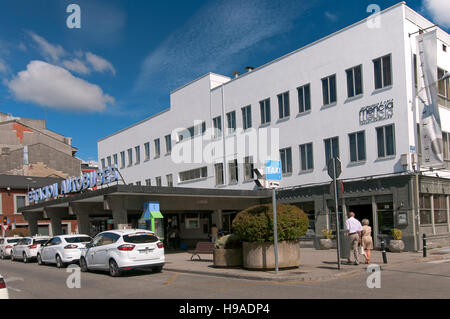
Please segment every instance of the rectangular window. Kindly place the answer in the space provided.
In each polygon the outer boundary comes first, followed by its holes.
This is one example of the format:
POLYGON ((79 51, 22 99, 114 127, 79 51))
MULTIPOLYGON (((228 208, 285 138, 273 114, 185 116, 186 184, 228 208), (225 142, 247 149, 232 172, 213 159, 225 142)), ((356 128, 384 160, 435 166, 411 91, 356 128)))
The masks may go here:
POLYGON ((166 154, 170 154, 172 150, 172 144, 171 135, 169 134, 170 135, 166 135, 165 138, 166 150, 166 154))
POLYGON ((313 168, 313 145, 312 143, 308 143, 299 146, 300 152, 300 167, 301 171, 305 171, 312 170, 313 168))
POLYGON ((450 160, 450 133, 446 132, 442 132, 443 137, 444 155, 444 159, 446 160, 450 160))
POLYGON ((208 177, 207 176, 207 167, 203 167, 199 168, 186 171, 180 172, 179 175, 179 181, 182 182, 199 179, 208 177))
POLYGON ((161 187, 162 186, 162 182, 161 177, 157 177, 155 178, 156 184, 156 186, 161 187))
POLYGON ((375 89, 379 89, 392 85, 392 81, 391 60, 391 54, 384 56, 373 60, 374 68, 374 73, 375 89))
POLYGON ((280 149, 280 156, 282 169, 282 173, 284 174, 288 174, 292 173, 292 155, 291 148, 289 147, 290 148, 280 149))
POLYGON ((147 179, 145 180, 146 186, 151 186, 151 179, 147 179))
POLYGON ((376 128, 377 135, 378 157, 382 158, 395 155, 395 134, 394 125, 392 124, 390 125, 384 126, 376 128))
POLYGON ((448 102, 450 99, 450 78, 444 79, 442 79, 447 72, 445 70, 438 68, 438 81, 438 92, 439 104, 445 106, 449 106, 448 102))
POLYGON ((213 138, 218 138, 220 137, 222 133, 222 129, 221 116, 220 116, 213 118, 213 138))
POLYGON ((353 162, 357 162, 366 160, 365 138, 365 133, 364 131, 360 131, 355 133, 349 134, 350 154, 350 161, 353 162))
POLYGON ((253 180, 254 176, 254 168, 253 157, 249 156, 244 158, 244 180, 246 181, 253 180))
POLYGON ((155 158, 159 158, 160 156, 160 140, 159 138, 154 140, 155 152, 155 158))
POLYGON ((150 143, 148 142, 144 144, 145 160, 146 161, 150 160, 150 143))
POLYGON ((105 168, 106 166, 104 157, 102 160, 101 158, 101 164, 102 168, 105 168))
POLYGON ((308 84, 297 88, 298 93, 299 109, 299 113, 301 113, 306 112, 311 110, 311 101, 310 88, 310 84, 308 84))
POLYGON ((136 186, 141 186, 141 184, 142 186, 141 181, 137 181, 136 184, 136 186))
POLYGON ((172 174, 167 174, 169 175, 166 175, 167 186, 169 187, 173 187, 173 179, 172 174))
POLYGON ((278 95, 278 99, 279 113, 279 118, 282 119, 290 116, 290 106, 289 95, 289 91, 278 95))
POLYGON ((323 102, 324 107, 325 106, 336 102, 337 100, 336 78, 336 74, 335 74, 328 77, 322 79, 323 102))
POLYGON ((243 128, 245 130, 252 127, 251 109, 251 105, 249 105, 247 106, 242 108, 242 112, 243 128))
POLYGON ((131 148, 127 150, 128 154, 128 166, 132 166, 133 162, 133 155, 132 150, 131 148))
POLYGON ((186 129, 180 132, 178 136, 178 142, 180 142, 183 140, 190 139, 204 134, 206 130, 206 122, 202 122, 186 129))
POLYGON ((216 186, 225 184, 224 183, 224 176, 223 167, 223 163, 219 163, 215 164, 215 184, 216 186))
POLYGON ((347 84, 348 98, 360 95, 363 91, 362 86, 362 66, 360 65, 346 70, 347 80, 347 84))
POLYGON ((227 118, 227 122, 228 134, 235 132, 236 128, 236 113, 237 112, 233 111, 226 114, 227 118))
POLYGON ((118 156, 119 155, 115 154, 114 153, 113 158, 114 165, 118 165, 118 156))
POLYGON ((432 224, 431 213, 431 196, 429 195, 425 195, 421 194, 419 198, 420 214, 420 223, 421 225, 428 224, 432 224))
POLYGON ((261 125, 262 124, 270 123, 271 121, 270 99, 270 98, 264 100, 259 102, 260 104, 261 121, 261 125))
POLYGON ((237 159, 235 159, 229 162, 229 183, 237 183, 238 181, 238 166, 237 159))
POLYGON ((125 156, 125 151, 121 151, 123 152, 120 152, 121 160, 121 168, 125 168, 126 163, 125 156))
POLYGON ((108 167, 111 167, 112 165, 112 159, 110 155, 109 157, 108 155, 107 160, 108 167))
POLYGON ((135 161, 135 165, 139 164, 140 162, 140 146, 136 146, 135 149, 135 154, 136 158, 135 161))
POLYGON ((339 159, 339 139, 338 137, 334 137, 332 138, 326 139, 324 140, 325 150, 325 155, 326 165, 328 165, 328 162, 334 157, 338 157, 339 159))
POLYGON ((434 223, 437 224, 447 224, 447 217, 446 200, 446 196, 444 195, 433 195, 433 203, 434 219, 434 223))
POLYGON ((17 213, 18 208, 26 206, 26 196, 20 195, 15 195, 15 209, 14 213, 17 214, 18 212, 17 213))

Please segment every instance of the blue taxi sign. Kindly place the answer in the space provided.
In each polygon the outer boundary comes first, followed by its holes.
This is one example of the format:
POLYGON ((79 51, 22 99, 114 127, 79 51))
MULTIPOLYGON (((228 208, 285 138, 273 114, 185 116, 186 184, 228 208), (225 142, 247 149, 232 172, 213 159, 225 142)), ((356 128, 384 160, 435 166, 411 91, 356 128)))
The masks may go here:
POLYGON ((277 161, 270 160, 266 161, 266 180, 271 181, 280 181, 282 178, 281 161, 277 161))

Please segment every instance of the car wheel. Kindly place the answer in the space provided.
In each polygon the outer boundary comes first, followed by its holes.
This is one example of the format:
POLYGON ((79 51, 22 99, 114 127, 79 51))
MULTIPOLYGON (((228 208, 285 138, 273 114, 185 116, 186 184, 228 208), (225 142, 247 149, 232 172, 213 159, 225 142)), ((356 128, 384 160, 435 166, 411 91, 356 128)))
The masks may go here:
POLYGON ((11 261, 15 261, 14 256, 12 251, 11 250, 10 257, 11 261))
POLYGON ((58 254, 56 257, 56 267, 59 268, 63 268, 65 266, 61 259, 61 258, 58 254))
POLYGON ((153 267, 152 270, 153 273, 159 273, 161 272, 163 268, 162 266, 157 266, 159 267, 153 267))
POLYGON ((28 261, 29 261, 25 252, 23 254, 23 261, 24 263, 28 263, 28 261))
POLYGON ((111 259, 109 263, 109 270, 110 276, 115 277, 119 277, 121 274, 121 272, 116 262, 115 261, 111 259))
POLYGON ((81 257, 79 262, 80 264, 80 270, 83 272, 87 272, 88 270, 87 263, 84 257, 81 257))
POLYGON ((0 257, 3 261, 5 258, 5 254, 4 256, 3 250, 0 254, 0 257))
POLYGON ((40 254, 38 254, 37 257, 37 261, 38 265, 44 265, 44 262, 43 262, 40 254))

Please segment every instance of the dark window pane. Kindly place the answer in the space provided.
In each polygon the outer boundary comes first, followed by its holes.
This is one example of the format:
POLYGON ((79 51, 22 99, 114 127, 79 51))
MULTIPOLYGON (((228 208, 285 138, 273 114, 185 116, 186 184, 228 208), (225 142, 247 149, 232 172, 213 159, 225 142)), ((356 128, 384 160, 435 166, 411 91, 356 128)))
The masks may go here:
POLYGON ((301 163, 301 170, 305 170, 307 169, 306 156, 306 149, 305 145, 301 145, 300 147, 301 163))
POLYGON ((283 118, 283 99, 282 95, 278 95, 278 99, 279 113, 279 118, 283 118))
POLYGON ((339 145, 338 138, 333 138, 332 140, 332 144, 333 154, 332 152, 333 157, 339 157, 339 145))
POLYGON ((290 103, 289 92, 286 92, 284 95, 284 117, 290 116, 290 103))
POLYGON ((300 87, 302 88, 298 88, 298 92, 299 108, 299 113, 301 113, 305 111, 304 94, 304 87, 300 87))
POLYGON ((309 84, 304 87, 305 105, 305 111, 310 110, 311 108, 311 103, 310 90, 310 86, 309 84))
POLYGON ((270 106, 270 99, 267 99, 265 103, 266 119, 267 122, 270 122, 271 121, 270 106))
POLYGON ((349 135, 350 149, 350 158, 351 162, 356 162, 357 160, 356 138, 356 134, 351 134, 349 135))
POLYGON ((374 75, 375 85, 375 89, 379 89, 382 88, 382 84, 381 59, 377 59, 373 61, 374 65, 374 75))
POLYGON ((292 172, 292 159, 291 148, 288 148, 286 153, 287 161, 287 172, 290 173, 292 172))
POLYGON ((355 87, 355 95, 363 94, 362 93, 362 70, 361 66, 358 66, 354 68, 355 87))
POLYGON ((330 103, 336 102, 337 98, 336 87, 336 76, 334 75, 330 77, 330 103))
POLYGON ((383 57, 383 82, 384 86, 388 86, 392 84, 391 71, 391 57, 390 55, 388 56, 383 57))
POLYGON ((382 127, 376 129, 377 131, 377 139, 378 153, 378 157, 383 157, 385 156, 384 143, 384 132, 382 127))
POLYGON ((323 99, 323 103, 324 105, 328 105, 329 104, 328 87, 328 79, 326 78, 327 79, 322 79, 322 83, 323 99))
POLYGON ((308 144, 307 145, 307 157, 308 165, 308 169, 313 169, 313 154, 312 143, 308 144))
POLYGON ((394 155, 395 153, 394 134, 394 129, 393 125, 391 125, 385 127, 386 141, 386 155, 394 155))
POLYGON ((351 68, 350 70, 346 70, 347 80, 347 85, 348 97, 353 97, 355 95, 354 92, 353 74, 353 72, 351 68))
POLYGON ((366 154, 365 147, 365 136, 364 132, 360 132, 358 133, 357 134, 358 155, 358 160, 361 161, 366 159, 365 152, 366 154))

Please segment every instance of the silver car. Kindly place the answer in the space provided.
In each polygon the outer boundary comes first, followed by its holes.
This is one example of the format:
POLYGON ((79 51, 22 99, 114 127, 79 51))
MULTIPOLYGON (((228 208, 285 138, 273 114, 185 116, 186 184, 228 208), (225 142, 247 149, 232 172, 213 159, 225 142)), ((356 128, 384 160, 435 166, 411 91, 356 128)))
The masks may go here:
POLYGON ((5 259, 11 256, 11 252, 13 247, 18 241, 22 239, 22 237, 6 237, 4 238, 0 238, 0 257, 1 259, 5 259))
POLYGON ((97 235, 90 244, 86 244, 86 248, 82 249, 80 260, 80 265, 81 271, 85 272, 89 270, 104 270, 109 271, 109 274, 114 277, 120 276, 126 270, 130 270, 136 268, 150 268, 155 272, 160 272, 165 262, 164 245, 154 233, 146 230, 136 229, 125 229, 123 230, 112 230, 103 232, 97 235))

